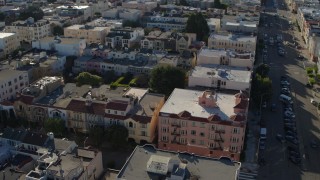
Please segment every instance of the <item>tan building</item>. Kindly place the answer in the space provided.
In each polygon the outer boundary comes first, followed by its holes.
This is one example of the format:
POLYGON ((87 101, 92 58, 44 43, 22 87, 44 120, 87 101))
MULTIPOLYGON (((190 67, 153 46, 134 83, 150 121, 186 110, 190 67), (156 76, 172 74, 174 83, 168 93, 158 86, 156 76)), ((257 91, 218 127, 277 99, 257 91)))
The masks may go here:
POLYGON ((14 33, 0 33, 0 49, 2 49, 4 53, 4 55, 8 55, 9 54, 15 50, 20 46, 20 43, 19 43, 17 35, 14 33))
POLYGON ((1 71, 0 72, 0 87, 1 85, 0 94, 0 102, 7 100, 12 100, 16 98, 16 94, 18 93, 24 88, 29 85, 28 75, 27 72, 23 71, 11 70, 3 70, 1 71))
POLYGON ((154 8, 158 7, 157 6, 157 2, 153 1, 137 0, 139 1, 130 1, 122 2, 122 7, 124 8, 133 9, 137 9, 142 11, 143 13, 148 12, 152 12, 154 8))
POLYGON ((14 22, 10 25, 5 27, 5 32, 12 33, 16 33, 18 37, 18 41, 25 41, 30 42, 34 40, 38 40, 49 35, 50 33, 50 25, 49 21, 45 20, 38 20, 36 23, 33 18, 28 18, 27 20, 23 21, 18 21, 14 22))
POLYGON ((212 33, 208 39, 208 46, 209 48, 220 49, 232 49, 238 51, 248 51, 252 53, 255 53, 257 38, 257 36, 240 34, 235 34, 227 33, 229 34, 223 33, 225 34, 221 33, 217 34, 218 33, 212 33))
POLYGON ((82 38, 86 39, 86 42, 90 44, 91 43, 100 43, 104 44, 105 42, 105 38, 109 31, 111 27, 95 27, 87 25, 74 25, 63 29, 65 30, 64 31, 64 35, 65 37, 82 38))

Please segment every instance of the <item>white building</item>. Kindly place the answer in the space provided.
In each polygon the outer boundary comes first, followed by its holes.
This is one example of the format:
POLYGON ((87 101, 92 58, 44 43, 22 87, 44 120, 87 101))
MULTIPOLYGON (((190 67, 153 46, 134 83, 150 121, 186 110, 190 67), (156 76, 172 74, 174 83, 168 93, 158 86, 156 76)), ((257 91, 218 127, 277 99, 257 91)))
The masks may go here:
POLYGON ((29 85, 28 75, 27 72, 23 71, 11 70, 3 70, 1 71, 0 72, 0 101, 11 100, 16 98, 16 94, 29 85))
POLYGON ((248 51, 254 54, 256 49, 257 36, 250 35, 246 34, 233 34, 229 33, 229 34, 224 33, 226 34, 219 33, 221 34, 213 33, 212 33, 208 39, 208 46, 209 48, 220 49, 230 49, 238 51, 248 51))
POLYGON ((139 18, 140 18, 142 14, 141 10, 133 9, 122 9, 120 10, 119 11, 119 18, 124 20, 135 21, 139 20, 139 18))
POLYGON ((64 5, 56 7, 56 9, 57 13, 61 16, 83 16, 83 20, 85 21, 90 17, 91 19, 94 15, 94 14, 92 10, 92 7, 87 5, 81 6, 67 6, 64 5))
POLYGON ((221 30, 235 32, 255 33, 257 33, 258 29, 259 19, 260 18, 259 15, 253 16, 255 15, 247 16, 245 15, 247 14, 241 13, 235 16, 229 15, 224 15, 222 19, 221 20, 221 30))
POLYGON ((252 53, 248 52, 241 53, 230 50, 221 50, 202 48, 204 49, 201 49, 197 56, 197 65, 203 65, 207 64, 214 65, 225 65, 239 67, 245 67, 249 69, 252 69, 254 61, 254 56, 252 53))
POLYGON ((148 21, 147 22, 147 27, 150 28, 159 28, 166 31, 177 30, 181 30, 185 29, 187 22, 188 18, 179 16, 178 17, 174 16, 167 15, 165 16, 160 15, 156 15, 154 16, 150 16, 148 21))
POLYGON ((217 65, 205 65, 201 66, 195 66, 190 72, 188 79, 188 86, 191 87, 195 87, 197 86, 211 88, 225 89, 236 90, 246 90, 250 88, 251 78, 251 74, 252 72, 246 68, 242 67, 225 66, 217 65))
POLYGON ((18 37, 19 42, 21 41, 25 41, 30 42, 33 40, 38 40, 47 36, 50 34, 50 25, 49 21, 45 20, 39 20, 36 22, 35 23, 33 18, 28 18, 27 20, 23 21, 17 21, 12 23, 12 25, 6 26, 5 31, 5 32, 12 33, 16 33, 18 37))
POLYGON ((2 49, 4 53, 4 55, 10 54, 12 52, 17 49, 20 45, 20 43, 19 43, 17 35, 14 33, 0 33, 0 49, 2 49))
POLYGON ((75 56, 81 56, 83 52, 83 51, 86 47, 86 41, 85 39, 73 38, 69 38, 51 37, 47 37, 40 40, 32 42, 32 48, 34 48, 46 50, 53 50, 57 51, 59 55, 68 56, 74 55, 75 56))

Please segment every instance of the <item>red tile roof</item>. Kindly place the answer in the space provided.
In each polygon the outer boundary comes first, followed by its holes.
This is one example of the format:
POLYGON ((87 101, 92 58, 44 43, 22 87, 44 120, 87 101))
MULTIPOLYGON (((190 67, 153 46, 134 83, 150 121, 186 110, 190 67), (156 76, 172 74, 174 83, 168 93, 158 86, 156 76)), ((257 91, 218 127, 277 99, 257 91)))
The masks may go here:
POLYGON ((102 103, 92 102, 91 106, 86 106, 85 101, 81 100, 72 99, 66 108, 68 110, 79 112, 88 113, 93 114, 100 115, 104 116, 105 112, 105 104, 102 103))
POLYGON ((241 122, 245 120, 245 116, 241 115, 234 115, 230 116, 230 119, 237 122, 241 122))
POLYGON ((144 124, 150 123, 152 118, 152 117, 145 116, 135 115, 130 118, 137 122, 144 124))
POLYGON ((34 97, 31 96, 21 95, 19 99, 18 100, 26 104, 32 104, 34 97))
POLYGON ((127 103, 129 102, 123 101, 111 101, 107 103, 106 108, 107 109, 122 111, 125 111, 127 108, 129 104, 127 103))

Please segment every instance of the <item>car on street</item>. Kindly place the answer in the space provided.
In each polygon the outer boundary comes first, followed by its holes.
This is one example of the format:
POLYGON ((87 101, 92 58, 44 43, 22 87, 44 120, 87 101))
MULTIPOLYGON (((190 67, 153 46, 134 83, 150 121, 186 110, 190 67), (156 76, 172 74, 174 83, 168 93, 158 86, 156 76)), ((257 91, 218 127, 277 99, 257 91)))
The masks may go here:
POLYGON ((276 111, 277 108, 275 103, 274 102, 271 106, 271 111, 274 111, 272 112, 276 111))
POLYGON ((293 156, 289 156, 289 160, 293 163, 298 165, 301 164, 301 158, 297 158, 293 156))
POLYGON ((313 99, 310 100, 311 104, 312 104, 316 106, 318 105, 318 102, 313 99))
POLYGON ((286 135, 285 138, 286 141, 292 143, 294 145, 298 145, 299 143, 298 139, 296 137, 292 136, 290 136, 286 135))
POLYGON ((285 143, 285 139, 284 138, 281 134, 277 134, 276 137, 277 140, 282 143, 285 143))
POLYGON ((261 140, 260 138, 259 148, 260 150, 264 150, 266 147, 266 145, 265 140, 261 140))
POLYGON ((295 118, 295 114, 293 112, 289 111, 285 111, 284 114, 285 117, 294 118, 295 118))
POLYGON ((320 147, 319 143, 315 140, 313 140, 310 142, 310 146, 313 148, 319 148, 320 147))

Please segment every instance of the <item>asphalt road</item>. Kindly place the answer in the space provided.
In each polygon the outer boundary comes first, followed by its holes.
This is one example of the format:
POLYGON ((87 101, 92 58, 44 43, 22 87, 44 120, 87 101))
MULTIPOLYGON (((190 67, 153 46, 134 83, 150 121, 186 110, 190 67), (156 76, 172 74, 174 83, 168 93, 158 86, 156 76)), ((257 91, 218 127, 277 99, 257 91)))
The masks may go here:
MULTIPOLYGON (((272 80, 273 86, 273 94, 272 103, 276 103, 278 108, 276 112, 270 112, 268 108, 263 111, 262 116, 268 130, 266 147, 265 151, 260 153, 260 157, 264 157, 266 164, 260 167, 258 179, 264 180, 269 179, 282 180, 311 180, 320 179, 320 165, 319 167, 320 157, 319 150, 312 149, 309 142, 314 139, 320 142, 320 130, 319 132, 320 123, 315 107, 309 102, 313 91, 305 87, 307 80, 306 74, 303 68, 303 63, 295 58, 300 54, 307 56, 306 50, 298 50, 291 47, 285 46, 286 56, 282 57, 278 56, 276 46, 268 46, 268 59, 267 63, 271 66, 269 75, 272 80), (288 143, 282 144, 275 139, 276 133, 284 134, 282 117, 283 111, 279 101, 280 89, 280 76, 285 75, 290 79, 292 95, 294 102, 294 109, 296 117, 298 136, 300 143, 299 147, 301 154, 303 154, 302 166, 298 166, 292 163, 288 159, 288 155, 286 149, 288 143)), ((289 21, 296 21, 291 19, 294 16, 282 6, 283 0, 275 0, 277 5, 279 17, 274 19, 273 14, 276 9, 272 9, 275 2, 271 0, 266 0, 267 11, 261 15, 266 16, 266 20, 273 23, 274 27, 262 27, 259 31, 259 35, 266 33, 270 35, 282 34, 285 41, 293 42, 292 37, 295 37, 295 41, 303 46, 303 41, 296 27, 294 31, 289 29, 289 21)))

